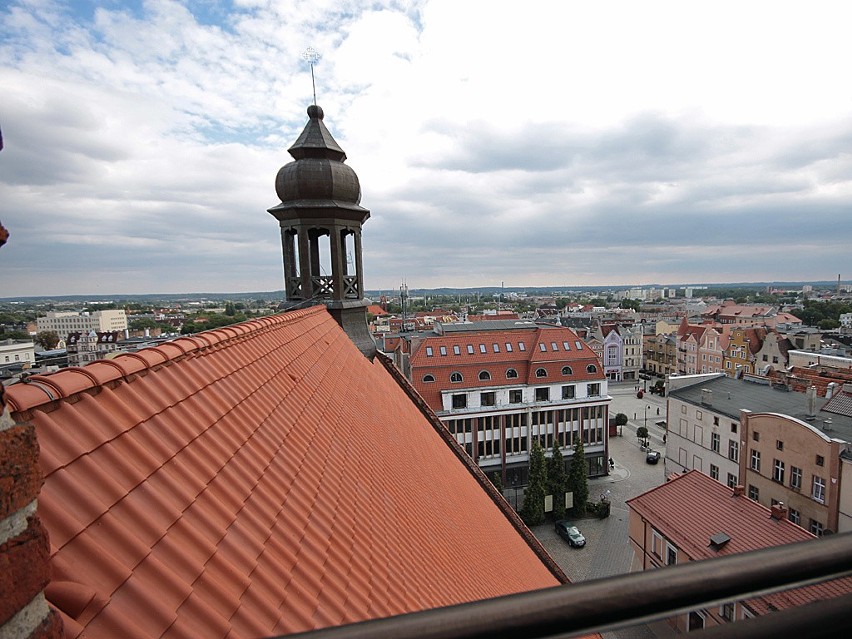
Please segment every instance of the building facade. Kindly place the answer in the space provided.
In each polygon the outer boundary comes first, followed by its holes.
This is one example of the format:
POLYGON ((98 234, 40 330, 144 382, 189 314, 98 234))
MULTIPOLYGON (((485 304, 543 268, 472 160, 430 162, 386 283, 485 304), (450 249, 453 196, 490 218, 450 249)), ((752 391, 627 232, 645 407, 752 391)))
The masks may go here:
POLYGON ((92 331, 99 332, 124 331, 128 328, 127 317, 123 309, 111 309, 92 312, 48 312, 46 316, 37 318, 37 328, 38 332, 49 331, 54 331, 63 339, 68 335, 75 332, 88 333, 92 331))
POLYGON ((521 322, 517 328, 491 330, 481 324, 443 327, 444 333, 417 337, 411 341, 408 363, 402 365, 413 385, 455 438, 486 473, 499 472, 505 487, 526 486, 528 476, 529 452, 535 438, 548 455, 555 443, 568 461, 578 442, 582 441, 591 477, 606 474, 608 453, 608 408, 610 401, 602 365, 590 348, 569 328, 521 322))

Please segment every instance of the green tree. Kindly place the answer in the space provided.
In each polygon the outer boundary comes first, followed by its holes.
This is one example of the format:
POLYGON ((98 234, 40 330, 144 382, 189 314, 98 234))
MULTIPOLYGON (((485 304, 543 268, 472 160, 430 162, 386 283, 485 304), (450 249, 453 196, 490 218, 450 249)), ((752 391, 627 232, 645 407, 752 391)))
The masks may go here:
POLYGON ((641 426, 637 428, 636 433, 637 438, 642 439, 644 439, 643 440, 647 438, 649 434, 647 427, 643 426, 641 426))
POLYGON ((32 340, 32 336, 30 334, 23 331, 13 331, 5 330, 0 326, 0 339, 4 340, 8 339, 17 340, 32 340))
POLYGON ((819 320, 818 325, 819 330, 831 330, 836 329, 840 327, 840 322, 837 320, 829 318, 819 320))
POLYGON ((544 522, 545 515, 544 508, 544 503, 547 478, 547 472, 544 452, 536 439, 534 439, 530 453, 529 481, 524 493, 524 499, 521 514, 523 521, 529 526, 539 525, 544 522))
POLYGON ((620 427, 626 425, 628 422, 628 416, 623 413, 617 413, 615 417, 615 425, 620 427))
POLYGON ((35 340, 43 349, 48 350, 55 349, 59 342, 60 338, 56 331, 42 331, 37 333, 35 340))
POLYGON ((588 488, 588 467, 585 456, 582 440, 578 440, 569 467, 567 480, 568 488, 573 494, 573 512, 579 516, 585 513, 589 493, 588 488))
POLYGON ((500 472, 494 472, 490 473, 489 478, 490 480, 497 490, 499 492, 502 494, 503 489, 503 485, 501 476, 500 472))
POLYGON ((224 314, 227 316, 232 317, 236 315, 236 311, 234 303, 228 302, 225 305, 224 314))
POLYGON ((547 461, 547 478, 548 488, 547 492, 553 496, 553 515, 556 520, 563 519, 566 511, 565 506, 565 495, 567 491, 567 474, 565 468, 564 458, 560 450, 555 441, 554 442, 551 453, 551 457, 547 461))

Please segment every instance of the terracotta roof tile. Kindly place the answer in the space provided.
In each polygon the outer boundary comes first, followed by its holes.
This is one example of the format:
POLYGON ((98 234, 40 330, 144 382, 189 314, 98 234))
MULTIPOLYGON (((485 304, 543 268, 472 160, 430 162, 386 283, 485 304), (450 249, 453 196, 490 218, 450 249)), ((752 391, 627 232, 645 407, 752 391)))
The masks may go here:
POLYGON ((466 463, 406 385, 381 360, 367 361, 323 308, 312 308, 214 331, 74 370, 67 370, 10 387, 6 395, 16 417, 36 424, 46 481, 39 500, 41 516, 51 536, 54 578, 96 595, 83 611, 69 603, 67 630, 73 635, 84 629, 87 637, 248 637, 299 631, 555 585, 564 578, 520 524, 500 508, 480 472, 466 463))

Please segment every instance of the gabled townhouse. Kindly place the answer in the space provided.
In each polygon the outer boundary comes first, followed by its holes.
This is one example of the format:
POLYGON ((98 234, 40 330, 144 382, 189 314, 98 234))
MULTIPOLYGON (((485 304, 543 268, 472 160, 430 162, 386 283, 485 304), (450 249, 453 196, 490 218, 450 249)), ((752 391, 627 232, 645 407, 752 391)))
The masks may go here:
POLYGON ((719 373, 724 372, 724 366, 723 362, 725 345, 727 345, 727 339, 724 335, 722 330, 719 330, 713 326, 707 325, 701 337, 698 349, 700 370, 695 371, 702 374, 709 373, 719 373))
POLYGON ((763 376, 767 376, 771 370, 783 370, 787 368, 788 360, 788 352, 793 349, 790 340, 785 337, 775 330, 770 330, 765 335, 761 346, 755 355, 755 361, 756 373, 763 376))
MULTIPOLYGON (((730 489, 696 471, 690 471, 628 501, 629 517, 628 528, 630 544, 634 554, 634 570, 665 570, 667 566, 724 557, 740 553, 793 543, 815 541, 815 536, 789 521, 784 503, 767 507, 747 498, 741 485, 730 489)), ((722 601, 717 605, 689 610, 668 619, 669 625, 679 633, 697 631, 811 603, 843 596, 852 592, 852 578, 848 577, 786 591, 776 592, 741 600, 722 601)), ((727 634, 723 636, 747 636, 743 634, 727 634)))
POLYGON ((763 326, 774 328, 776 324, 801 325, 801 320, 790 313, 780 312, 777 307, 766 305, 745 305, 737 304, 732 300, 725 300, 720 304, 707 307, 701 314, 703 320, 711 321, 721 324, 727 324, 739 326, 763 326))
MULTIPOLYGON (((779 500, 788 505, 788 517, 816 534, 838 530, 841 453, 852 447, 852 410, 845 410, 843 399, 834 403, 818 397, 814 388, 808 393, 798 393, 749 380, 736 380, 718 374, 687 377, 671 377, 669 381, 665 469, 668 474, 697 470, 728 486, 744 485, 748 496, 768 506, 779 500)), ((852 483, 852 477, 847 476, 844 481, 852 483)))
POLYGON ((746 374, 756 374, 756 354, 761 349, 763 338, 766 333, 766 329, 758 327, 735 327, 730 330, 727 346, 724 351, 723 357, 724 371, 727 376, 739 378, 746 374))
POLYGON ((614 381, 622 381, 623 359, 623 350, 624 346, 622 337, 618 325, 604 324, 598 326, 593 337, 601 342, 601 350, 600 357, 604 367, 604 373, 609 380, 614 381))
POLYGON ((658 334, 651 336, 646 336, 644 342, 644 368, 651 373, 661 377, 663 377, 673 374, 677 374, 677 337, 673 334, 658 334))
POLYGON ((443 326, 441 334, 424 334, 410 339, 408 363, 402 366, 415 388, 457 441, 486 473, 500 472, 505 487, 523 486, 527 483, 530 446, 535 438, 548 454, 555 441, 568 462, 577 442, 582 440, 590 476, 606 475, 608 454, 608 405, 607 380, 600 361, 590 348, 569 328, 520 322, 511 327, 486 323, 443 326))

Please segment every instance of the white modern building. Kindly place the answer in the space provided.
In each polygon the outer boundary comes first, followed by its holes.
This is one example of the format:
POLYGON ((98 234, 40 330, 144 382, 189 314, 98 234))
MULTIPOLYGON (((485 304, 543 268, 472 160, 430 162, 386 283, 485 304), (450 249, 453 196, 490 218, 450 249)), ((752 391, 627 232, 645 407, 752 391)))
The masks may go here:
POLYGON ((47 331, 55 331, 61 338, 65 338, 68 334, 76 332, 87 334, 92 331, 101 332, 124 331, 128 328, 127 317, 123 309, 110 309, 92 312, 48 312, 46 316, 37 318, 37 328, 38 332, 47 331))
POLYGON ((24 363, 34 364, 35 360, 34 342, 27 340, 16 340, 8 339, 0 341, 0 366, 19 364, 24 363))

